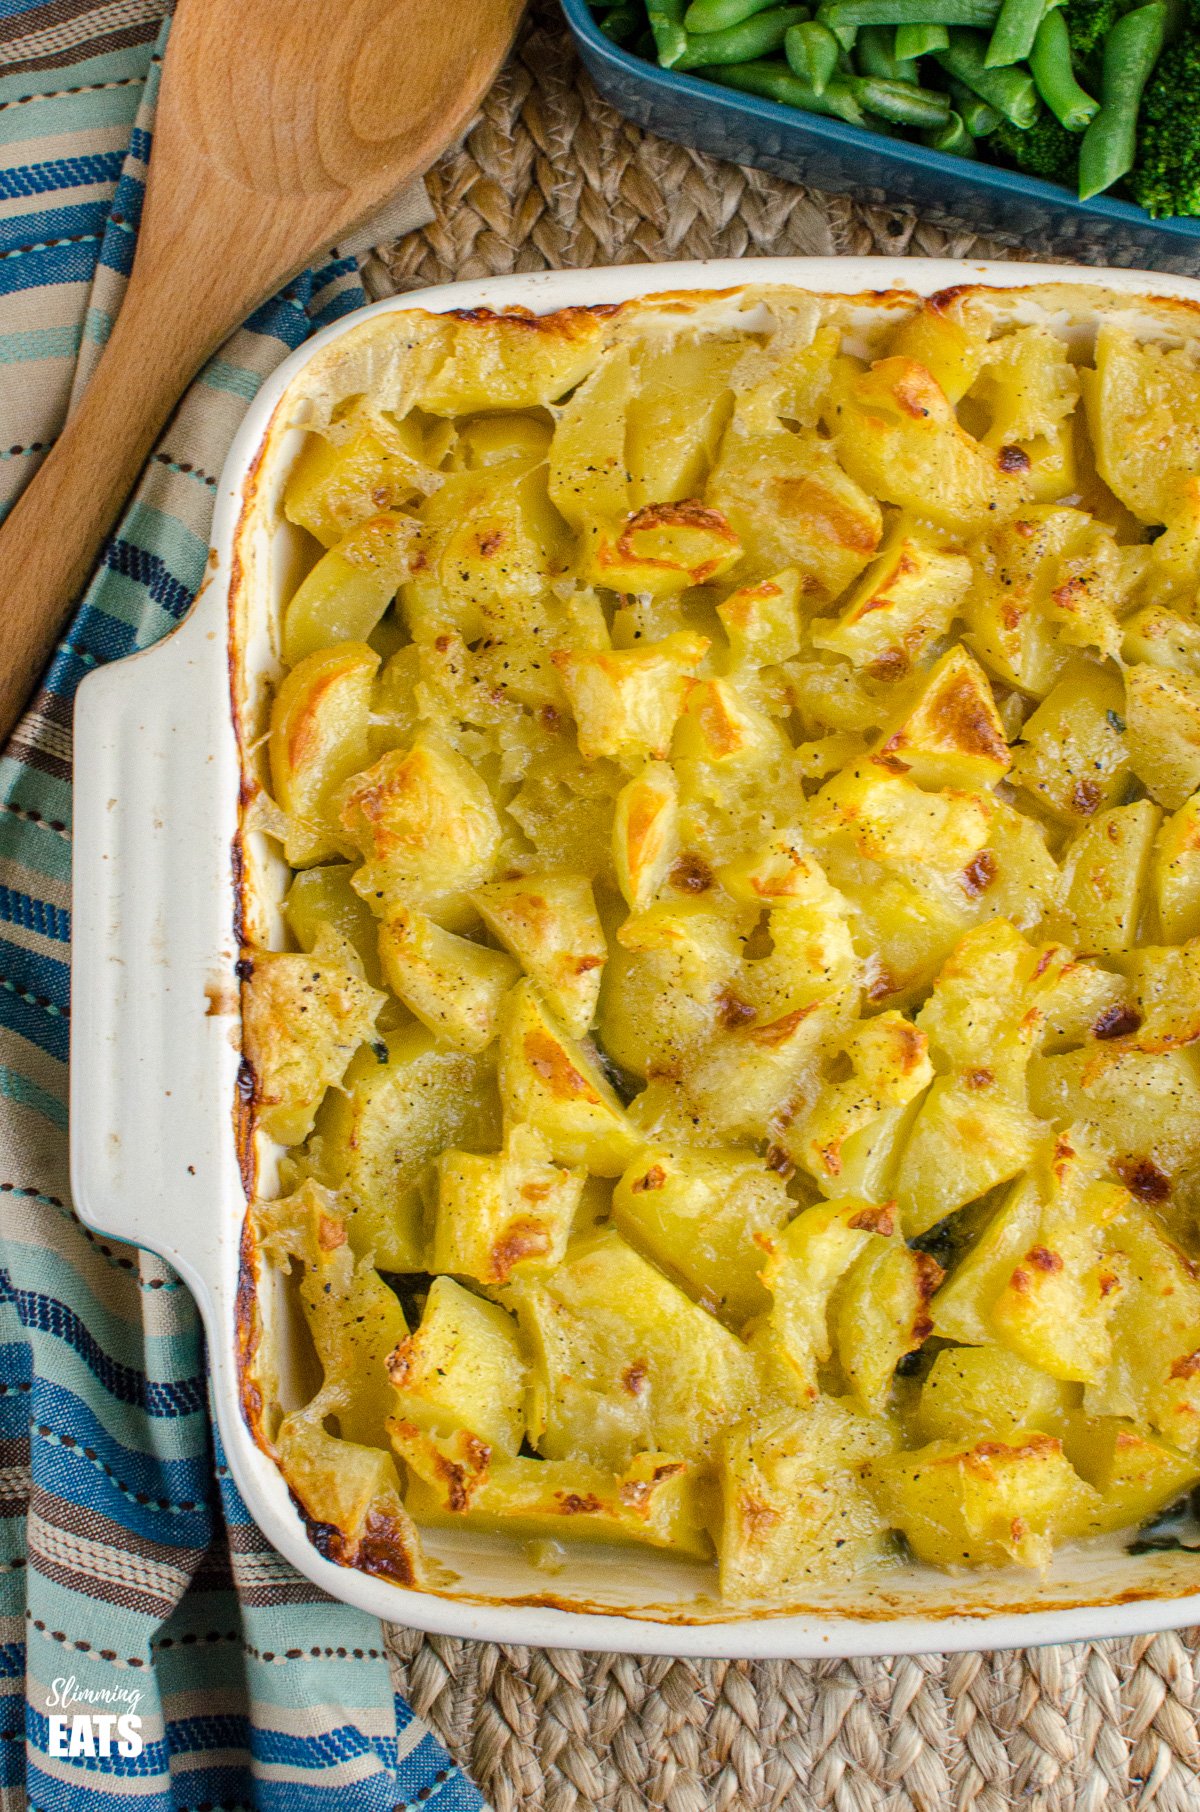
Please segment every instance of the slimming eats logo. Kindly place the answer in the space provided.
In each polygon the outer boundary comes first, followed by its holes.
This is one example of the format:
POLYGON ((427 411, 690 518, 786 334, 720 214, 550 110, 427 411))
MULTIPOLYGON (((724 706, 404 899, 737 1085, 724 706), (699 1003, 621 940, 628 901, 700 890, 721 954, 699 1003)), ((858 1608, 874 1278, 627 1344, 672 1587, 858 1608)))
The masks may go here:
POLYGON ((54 1679, 48 1699, 49 1727, 48 1754, 54 1758, 135 1758, 143 1752, 142 1718, 136 1713, 142 1694, 134 1688, 89 1688, 81 1686, 74 1675, 54 1679), (81 1706, 97 1708, 89 1710, 75 1709, 81 1706))

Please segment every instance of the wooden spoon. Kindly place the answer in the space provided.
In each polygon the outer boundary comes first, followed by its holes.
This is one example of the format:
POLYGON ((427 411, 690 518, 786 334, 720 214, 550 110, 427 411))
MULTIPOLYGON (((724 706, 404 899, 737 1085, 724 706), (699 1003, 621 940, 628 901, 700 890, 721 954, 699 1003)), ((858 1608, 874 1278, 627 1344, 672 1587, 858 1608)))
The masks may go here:
POLYGON ((257 305, 437 158, 468 122, 512 43, 525 0, 179 0, 164 64, 143 215, 132 272, 110 339, 74 414, 0 532, 0 740, 7 737, 95 563, 100 547, 180 395, 200 366, 257 305))

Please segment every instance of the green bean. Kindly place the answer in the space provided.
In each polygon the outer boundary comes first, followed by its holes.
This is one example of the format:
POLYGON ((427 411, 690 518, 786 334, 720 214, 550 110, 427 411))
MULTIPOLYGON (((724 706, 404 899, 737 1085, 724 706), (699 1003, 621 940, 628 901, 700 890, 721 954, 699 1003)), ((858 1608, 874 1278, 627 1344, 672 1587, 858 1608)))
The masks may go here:
POLYGON ((864 75, 892 81, 910 79, 915 79, 916 71, 912 64, 904 65, 898 61, 894 52, 895 31, 891 26, 873 25, 859 29, 855 49, 858 71, 864 75))
POLYGON ((1040 24, 1052 6, 1061 4, 1063 0, 1004 0, 986 52, 985 63, 986 68, 1005 67, 1028 59, 1040 24))
POLYGON ((971 158, 976 157, 975 137, 969 131, 960 115, 952 109, 945 124, 922 133, 922 142, 930 148, 958 157, 971 158))
POLYGON ((684 28, 690 33, 704 33, 725 29, 740 24, 746 19, 774 4, 776 0, 692 0, 683 17, 684 28))
POLYGON ((1079 197, 1085 200, 1107 189, 1129 171, 1135 161, 1137 116, 1144 87, 1162 49, 1168 9, 1158 0, 1119 17, 1104 42, 1100 108, 1084 134, 1080 150, 1079 197))
POLYGON ((684 51, 672 66, 681 71, 754 61, 767 56, 783 47, 787 32, 798 23, 810 19, 810 8, 806 3, 775 6, 723 31, 704 34, 688 34, 684 51))
POLYGON ((946 25, 937 23, 900 24, 895 28, 894 55, 899 63, 912 62, 923 56, 947 47, 949 40, 946 25))
POLYGON ((1073 132, 1083 132, 1099 110, 1099 104, 1078 84, 1073 71, 1068 27, 1063 13, 1058 9, 1048 12, 1039 27, 1029 61, 1032 74, 1042 100, 1064 127, 1073 132))
POLYGON ((647 10, 650 28, 653 33, 660 67, 672 68, 684 53, 688 42, 682 21, 687 0, 647 0, 647 10))
POLYGON ((1036 119, 1040 105, 1032 77, 1025 71, 1015 67, 988 69, 985 64, 985 42, 977 32, 954 29, 948 49, 935 54, 935 59, 947 74, 955 77, 1019 128, 1028 128, 1036 119))
POLYGON ((645 16, 634 4, 619 4, 611 7, 609 11, 598 20, 598 29, 617 44, 624 44, 634 37, 645 16))
POLYGON ((856 98, 864 109, 894 123, 916 129, 931 129, 945 125, 950 113, 949 103, 944 93, 923 88, 911 83, 890 81, 866 76, 854 79, 852 86, 856 98))
POLYGON ((810 84, 795 76, 785 64, 772 61, 759 61, 739 65, 713 68, 711 78, 720 84, 789 106, 839 118, 850 124, 865 126, 868 122, 849 84, 839 77, 830 80, 822 94, 817 95, 810 84))
POLYGON ((837 39, 819 21, 809 21, 796 25, 788 31, 785 42, 785 52, 788 64, 794 75, 810 84, 815 95, 821 96, 838 68, 840 49, 837 39))
POLYGON ((840 27, 861 27, 870 25, 939 24, 950 26, 992 27, 999 15, 1001 0, 826 0, 819 10, 822 20, 840 37, 840 27))
POLYGON ((855 49, 858 30, 857 24, 836 23, 836 19, 828 16, 831 10, 832 0, 823 0, 817 9, 816 18, 830 30, 837 39, 843 50, 848 53, 855 49))
POLYGON ((1000 113, 954 77, 946 76, 946 86, 952 108, 961 117, 968 132, 975 138, 985 137, 996 130, 1003 117, 1000 113))

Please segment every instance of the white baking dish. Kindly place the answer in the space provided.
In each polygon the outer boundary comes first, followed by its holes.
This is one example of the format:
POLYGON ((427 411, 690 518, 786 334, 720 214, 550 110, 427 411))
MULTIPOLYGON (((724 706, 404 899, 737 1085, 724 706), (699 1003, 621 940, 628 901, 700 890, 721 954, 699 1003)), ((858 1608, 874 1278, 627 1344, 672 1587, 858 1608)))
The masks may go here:
MULTIPOLYGON (((208 578, 186 623, 155 650, 91 675, 81 686, 76 713, 73 1004, 71 1091, 72 1184, 79 1214, 98 1231, 154 1249, 175 1265, 197 1297, 206 1326, 218 1425, 234 1476, 252 1513, 277 1549, 325 1591, 380 1617, 455 1636, 555 1646, 729 1657, 845 1655, 972 1649, 1111 1636, 1200 1622, 1200 1563, 1187 1554, 1064 1551, 1044 1581, 1028 1573, 956 1578, 916 1568, 873 1588, 832 1592, 803 1615, 736 1616, 718 1605, 698 1573, 652 1553, 580 1551, 556 1577, 535 1571, 518 1549, 467 1533, 439 1534, 428 1542, 449 1583, 421 1592, 334 1564, 317 1551, 275 1465, 256 1443, 238 1404, 240 1249, 245 1203, 238 1144, 239 754, 231 706, 230 672, 240 658, 250 674, 269 665, 269 589, 286 587, 286 531, 273 529, 272 503, 300 434, 268 432, 287 389, 313 358, 364 321, 362 313, 327 330, 294 354, 261 389, 231 450, 218 491, 208 578)), ((520 306, 539 312, 672 290, 723 290, 768 280, 852 295, 900 286, 924 295, 963 282, 1009 286, 1061 280, 1200 302, 1200 282, 1121 271, 919 260, 848 259, 729 262, 521 276, 448 287, 379 303, 367 315, 420 306, 433 311, 520 306)), ((272 931, 269 899, 257 934, 272 931)))

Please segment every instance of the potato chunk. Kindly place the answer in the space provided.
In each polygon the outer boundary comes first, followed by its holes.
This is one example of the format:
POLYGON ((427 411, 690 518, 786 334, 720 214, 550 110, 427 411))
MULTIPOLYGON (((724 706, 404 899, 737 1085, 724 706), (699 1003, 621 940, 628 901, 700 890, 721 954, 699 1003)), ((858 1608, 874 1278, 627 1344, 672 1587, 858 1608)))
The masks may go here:
POLYGON ((1107 668, 1078 663, 1070 668, 1024 725, 1021 740, 1014 752, 1011 778, 1057 820, 1074 827, 1119 800, 1130 758, 1129 743, 1125 733, 1125 694, 1120 678, 1107 668))
POLYGON ((252 959, 253 969, 243 994, 244 1053, 254 1072, 263 1129, 284 1144, 298 1144, 306 1137, 327 1089, 341 1081, 356 1050, 371 1037, 385 997, 346 965, 306 954, 258 952, 252 959))
POLYGON ((909 672, 928 643, 945 634, 971 579, 970 563, 960 555, 942 552, 908 536, 899 540, 869 569, 836 619, 814 618, 810 630, 813 645, 847 657, 858 668, 879 679, 896 680, 909 672))
POLYGON ((943 1276, 941 1268, 931 1256, 896 1240, 871 1242, 852 1267, 838 1293, 833 1309, 833 1334, 840 1367, 855 1401, 865 1410, 880 1414, 885 1408, 899 1362, 920 1348, 932 1330, 928 1305, 943 1276))
POLYGON ((499 1108, 489 1059, 440 1047, 425 1028, 411 1024, 376 1047, 364 1047, 345 1075, 343 1093, 329 1094, 318 1120, 313 1163, 322 1180, 345 1191, 353 1210, 346 1225, 354 1251, 371 1255, 381 1269, 403 1272, 425 1269, 428 1256, 421 1188, 430 1178, 438 1155, 450 1145, 494 1149, 499 1133, 499 1108))
POLYGON ((613 1218, 620 1231, 704 1304, 737 1328, 769 1305, 769 1297, 758 1277, 766 1258, 765 1244, 782 1226, 793 1206, 781 1176, 766 1169, 752 1150, 678 1150, 655 1145, 644 1149, 618 1182, 613 1197, 613 1218))
POLYGON ((502 1152, 478 1155, 450 1149, 439 1157, 437 1214, 433 1256, 435 1270, 473 1278, 486 1286, 500 1287, 529 1274, 552 1268, 562 1260, 584 1188, 585 1175, 553 1163, 546 1140, 531 1126, 517 1124, 510 1129, 502 1152))
POLYGON ((708 483, 706 499, 725 514, 744 546, 753 546, 759 575, 792 566, 799 572, 804 594, 831 600, 859 575, 878 547, 883 523, 878 504, 845 470, 828 443, 811 430, 749 432, 735 420, 726 433, 719 458, 708 483))
POLYGON ((902 1015, 891 1010, 857 1024, 842 1044, 842 1059, 852 1070, 845 1080, 826 1084, 811 1113, 788 1126, 781 1140, 784 1149, 822 1184, 834 1185, 843 1173, 846 1146, 891 1111, 908 1105, 927 1088, 935 1073, 927 1055, 927 1037, 902 1015))
POLYGON ((1037 1036, 1039 1015, 1029 1011, 1036 989, 1039 952, 1006 921, 998 920, 973 929, 962 938, 942 968, 918 1015, 918 1025, 934 1053, 959 1073, 971 1071, 972 1085, 984 1090, 998 1077, 1009 1091, 1020 1089, 1028 1056, 1037 1036))
POLYGON ((307 1517, 315 1544, 328 1560, 406 1585, 415 1584, 423 1573, 419 1533, 403 1502, 394 1458, 379 1449, 343 1440, 325 1431, 320 1419, 306 1409, 285 1416, 272 1443, 280 1470, 307 1517))
POLYGON ((506 1114, 514 1121, 526 1121, 543 1134, 557 1163, 585 1168, 598 1175, 618 1176, 633 1156, 638 1140, 612 1088, 603 1075, 594 1056, 556 1025, 528 978, 514 986, 506 1003, 500 1050, 500 1086, 506 1114))
POLYGON ((947 651, 924 680, 915 699, 909 700, 898 718, 882 734, 879 753, 904 766, 919 785, 929 788, 956 787, 965 789, 992 786, 1008 772, 1012 759, 988 678, 967 650, 960 646, 947 651))
POLYGON ((524 409, 557 401, 586 377, 599 358, 609 329, 602 313, 575 307, 542 317, 516 310, 490 316, 475 314, 459 322, 450 316, 448 343, 443 345, 443 356, 424 381, 418 401, 429 414, 451 416, 503 409, 524 409))
POLYGON ((1171 1446, 1188 1455, 1200 1454, 1200 1290, 1194 1264, 1168 1240, 1144 1209, 1132 1207, 1112 1224, 1110 1239, 1124 1290, 1113 1314, 1111 1359, 1106 1370, 1085 1393, 1084 1406, 1090 1414, 1127 1416, 1158 1431, 1171 1446))
POLYGON ((293 879, 284 903, 284 911, 289 929, 302 950, 330 953, 335 943, 351 950, 372 986, 382 986, 382 974, 378 957, 378 923, 352 885, 353 866, 347 862, 336 862, 300 871, 293 879))
POLYGON ((686 695, 686 676, 697 668, 709 645, 705 638, 681 632, 659 643, 630 650, 556 654, 555 661, 577 724, 581 752, 587 761, 603 755, 635 766, 650 756, 662 758, 669 754, 672 734, 686 695))
POLYGON ((765 1023, 749 1023, 717 1034, 705 1045, 683 1083, 687 1094, 707 1128, 724 1140, 751 1141, 767 1138, 775 1142, 815 1082, 818 1065, 852 1008, 846 997, 812 1002, 765 1023))
POLYGON ((1162 826, 1155 841, 1151 867, 1151 885, 1164 936, 1170 941, 1179 942, 1200 935, 1200 794, 1194 794, 1162 826))
POLYGON ((1031 1365, 1065 1382, 1091 1382, 1104 1375, 1111 1353, 1111 1324, 1121 1284, 1120 1268, 1112 1263, 1110 1227, 1128 1203, 1126 1192, 1099 1175, 1090 1154, 1079 1155, 1068 1138, 1060 1136, 1050 1160, 1016 1187, 931 1305, 935 1330, 946 1337, 983 1345, 998 1340, 1031 1365))
POLYGON ((1081 395, 1078 375, 1061 338, 1044 326, 1023 326, 993 340, 986 346, 979 375, 968 393, 972 401, 984 406, 991 418, 983 440, 990 447, 1021 446, 1054 436, 1063 422, 1072 414, 1081 395))
POLYGON ((414 640, 435 644, 437 636, 457 632, 467 643, 539 622, 539 628, 549 621, 546 597, 550 586, 565 575, 569 564, 569 541, 548 497, 545 467, 521 456, 449 474, 421 510, 423 559, 415 561, 400 594, 404 617, 414 640))
POLYGON ((523 1438, 526 1373, 515 1321, 504 1309, 479 1298, 445 1275, 433 1280, 419 1326, 399 1341, 388 1359, 387 1370, 395 1395, 394 1414, 436 1434, 448 1435, 461 1428, 506 1453, 515 1454, 523 1438))
POLYGON ((491 882, 471 896, 488 928, 538 986, 546 1003, 572 1037, 583 1037, 593 1021, 608 949, 588 877, 566 874, 530 874, 516 880, 491 882))
POLYGON ((963 870, 987 843, 995 806, 986 795, 945 791, 926 793, 906 776, 894 775, 870 760, 843 769, 823 786, 810 803, 809 823, 816 838, 840 835, 848 839, 862 856, 877 862, 913 863, 932 868, 963 870))
POLYGON ((1115 954, 1129 950, 1135 941, 1147 885, 1152 852, 1161 814, 1150 800, 1141 800, 1100 814, 1074 841, 1065 858, 1066 909, 1074 923, 1076 943, 1082 950, 1099 954, 1115 954))
POLYGON ((1143 662, 1128 668, 1125 676, 1129 758, 1132 768, 1153 798, 1168 810, 1179 809, 1200 784, 1200 678, 1143 662))
POLYGON ((612 1229, 604 1229, 576 1243, 561 1266, 546 1277, 522 1282, 512 1296, 535 1366, 530 1418, 530 1437, 547 1459, 581 1459, 622 1470, 638 1452, 654 1448, 694 1459, 709 1454, 722 1426, 746 1413, 755 1389, 752 1355, 738 1339, 637 1253, 612 1229))
POLYGON ((453 1048, 469 1052, 483 1051, 498 1035, 502 999, 520 975, 517 965, 507 955, 443 929, 426 915, 396 906, 379 929, 380 958, 390 988, 428 1029, 453 1048))
POLYGON ((628 412, 633 388, 633 369, 628 347, 618 345, 609 349, 558 412, 549 457, 549 495, 557 510, 576 531, 591 520, 623 518, 630 508, 625 446, 628 412))
POLYGON ((278 803, 291 820, 284 847, 286 859, 295 868, 336 855, 342 832, 330 798, 337 787, 365 765, 369 757, 368 720, 372 684, 379 665, 379 656, 365 644, 350 642, 316 652, 300 662, 280 685, 272 709, 269 749, 272 787, 278 803))
POLYGON ((978 1082, 973 1079, 980 1071, 960 1080, 939 1076, 925 1096, 901 1159, 895 1187, 907 1236, 914 1237, 1021 1172, 1029 1162, 1043 1126, 1021 1101, 1008 1094, 993 1080, 978 1082))
POLYGON ((358 524, 327 552, 305 578, 285 608, 283 632, 283 656, 291 667, 310 655, 340 642, 365 643, 394 597, 401 581, 408 576, 418 534, 414 518, 386 511, 358 524))
POLYGON ((602 991, 599 1034, 606 1052, 633 1075, 680 1073, 711 1036, 719 1023, 739 1023, 754 1013, 739 991, 742 950, 737 921, 721 903, 669 896, 621 923, 602 991))
POLYGON ((1101 1502, 1088 1518, 1088 1531, 1114 1531, 1139 1526, 1195 1487, 1200 1478, 1200 1467, 1194 1457, 1182 1453, 1116 1417, 1075 1417, 1065 1436, 1068 1455, 1074 1467, 1099 1494, 1101 1502))
POLYGON ((294 1258, 303 1266, 298 1294, 322 1375, 322 1386, 310 1409, 315 1416, 336 1416, 339 1434, 344 1441, 387 1448, 386 1421, 397 1407, 387 1371, 387 1358, 408 1331, 400 1301, 368 1261, 356 1256, 347 1240, 344 1207, 337 1196, 309 1180, 292 1196, 256 1206, 252 1213, 253 1229, 262 1253, 282 1269, 294 1258))
POLYGON ((1085 400, 1098 471, 1115 495, 1144 523, 1164 523, 1172 512, 1180 483, 1200 468, 1200 413, 1197 409, 1197 362, 1193 346, 1168 349, 1148 341, 1140 343, 1127 327, 1105 320, 1097 332, 1095 376, 1086 382, 1085 400))
POLYGON ((663 884, 679 851, 678 832, 678 789, 673 769, 664 761, 650 761, 641 773, 623 787, 616 798, 613 825, 613 858, 618 885, 632 911, 639 912, 648 907, 663 884))
POLYGON ((800 576, 793 568, 743 587, 732 593, 716 609, 728 639, 731 672, 774 665, 792 658, 799 652, 801 641, 799 610, 800 576))
POLYGON ((288 479, 283 506, 288 520, 304 528, 328 549, 334 546, 357 526, 381 512, 417 502, 440 481, 427 460, 422 433, 415 418, 398 421, 359 398, 323 433, 310 433, 298 456, 288 479))
POLYGON ((340 812, 342 826, 366 860, 358 880, 365 897, 399 898, 438 917, 461 912, 462 896, 486 880, 501 839, 500 821, 486 784, 463 757, 431 737, 420 736, 408 751, 391 751, 353 780, 343 795, 340 812))
POLYGON ((1011 1562, 1028 1567, 1043 1567, 1049 1562, 1055 1537, 1078 1522, 1092 1495, 1070 1465, 1058 1438, 1033 1429, 1015 1430, 1003 1440, 993 1438, 970 1442, 938 1441, 914 1452, 891 1454, 871 1462, 867 1475, 884 1515, 901 1530, 918 1558, 943 1567, 1003 1566, 1011 1562))
POLYGON ((406 1503, 421 1525, 474 1528, 523 1542, 572 1539, 667 1548, 700 1560, 711 1556, 711 1542, 703 1526, 696 1468, 677 1456, 661 1453, 638 1453, 620 1473, 578 1460, 542 1460, 521 1456, 493 1455, 486 1444, 466 1435, 438 1439, 400 1418, 393 1421, 393 1442, 409 1473, 406 1503))
POLYGON ((585 583, 663 599, 720 578, 740 561, 744 547, 723 512, 694 499, 679 502, 651 504, 614 523, 592 524, 584 543, 579 570, 585 583))
POLYGON ((782 1361, 781 1380, 800 1404, 814 1403, 819 1394, 819 1371, 833 1356, 833 1333, 829 1320, 832 1296, 860 1256, 874 1243, 877 1249, 894 1241, 899 1231, 894 1203, 879 1207, 848 1197, 808 1207, 767 1244, 767 1259, 761 1276, 773 1299, 766 1339, 782 1361))
POLYGON ((853 478, 873 495, 907 509, 956 535, 967 536, 1016 513, 1029 495, 1027 455, 1012 460, 1007 449, 991 450, 971 438, 959 425, 952 406, 931 373, 913 359, 892 356, 860 371, 847 359, 835 370, 830 425, 841 462, 853 478))
POLYGON ((635 345, 636 381, 629 412, 625 448, 631 500, 635 507, 680 500, 700 495, 733 408, 732 375, 746 348, 737 337, 680 333, 669 337, 651 336, 635 345))
POLYGON ((723 1507, 720 1553, 721 1590, 734 1600, 785 1601, 826 1578, 885 1556, 887 1524, 864 1480, 865 1466, 895 1445, 895 1434, 887 1423, 852 1412, 828 1397, 807 1410, 776 1410, 734 1426, 724 1440, 720 1475, 723 1507))
POLYGON ((917 1410, 918 1432, 928 1441, 970 1439, 980 1433, 1006 1435, 1020 1425, 1046 1433, 1059 1431, 1071 1402, 1071 1387, 1043 1372, 1017 1354, 999 1346, 945 1348, 938 1353, 923 1384, 917 1410))
POLYGON ((1121 1279, 1110 1263, 1107 1227, 1127 1203, 1126 1193, 1115 1185, 1077 1175, 1077 1168, 1064 1154, 1043 1208, 1034 1241, 1020 1258, 990 1308, 990 1321, 1004 1343, 1032 1364, 1066 1382, 1091 1383, 1103 1374, 1111 1352, 1110 1321, 1118 1300, 1121 1279))
POLYGON ((1033 1059, 1029 1072, 1029 1098, 1037 1112, 1062 1124, 1084 1123, 1115 1152, 1117 1170, 1142 1199, 1161 1202, 1170 1195, 1173 1178, 1200 1155, 1200 1086, 1189 1054, 1179 1051, 1147 1053, 1092 1039, 1081 1048, 1033 1059))

